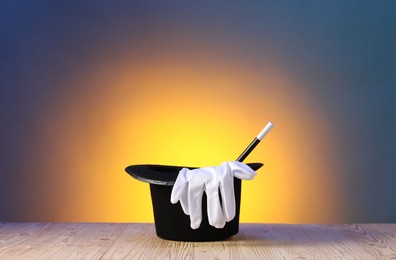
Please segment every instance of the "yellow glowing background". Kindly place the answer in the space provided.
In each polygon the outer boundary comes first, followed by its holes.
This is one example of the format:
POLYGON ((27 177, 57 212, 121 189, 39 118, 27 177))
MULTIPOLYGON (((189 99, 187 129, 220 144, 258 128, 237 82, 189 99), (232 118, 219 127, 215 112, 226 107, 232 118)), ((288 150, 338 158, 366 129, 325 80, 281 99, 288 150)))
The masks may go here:
POLYGON ((305 222, 315 219, 322 222, 337 221, 342 205, 338 204, 341 196, 332 177, 336 138, 329 122, 306 93, 296 92, 296 82, 273 64, 263 64, 255 68, 247 62, 226 54, 211 53, 208 49, 207 55, 184 55, 157 53, 143 58, 134 52, 114 59, 99 57, 95 67, 82 68, 79 75, 74 76, 65 85, 65 91, 57 99, 53 115, 41 136, 43 151, 51 160, 43 159, 44 171, 60 173, 49 182, 57 186, 42 188, 51 190, 52 195, 47 203, 54 210, 46 215, 59 221, 98 221, 153 222, 149 185, 131 178, 124 170, 126 166, 134 164, 162 164, 198 166, 215 165, 228 160, 235 160, 268 121, 273 120, 275 127, 244 162, 261 162, 265 164, 253 181, 243 183, 241 217, 241 222, 305 222), (323 190, 332 191, 331 195, 323 190))
POLYGON ((396 180, 395 97, 395 1, 378 4, 349 2, 342 5, 332 1, 254 1, 247 4, 241 3, 162 1, 44 1, 38 2, 0 1, 0 138, 0 221, 70 221, 153 222, 149 184, 136 181, 124 171, 125 167, 136 164, 165 164, 198 166, 217 165, 224 161, 236 159, 269 120, 276 125, 244 162, 264 162, 255 180, 243 182, 241 222, 323 223, 392 222, 396 219, 394 184, 396 180))

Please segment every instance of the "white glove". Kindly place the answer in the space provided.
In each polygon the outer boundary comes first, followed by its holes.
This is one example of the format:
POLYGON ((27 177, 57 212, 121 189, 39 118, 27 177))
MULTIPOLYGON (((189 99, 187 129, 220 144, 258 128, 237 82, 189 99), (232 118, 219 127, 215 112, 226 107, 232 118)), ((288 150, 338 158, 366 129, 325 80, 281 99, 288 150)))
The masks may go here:
POLYGON ((173 187, 171 195, 171 203, 176 204, 179 200, 185 214, 190 216, 191 228, 196 229, 200 226, 202 219, 202 198, 204 190, 207 196, 207 209, 209 224, 217 228, 223 228, 226 223, 234 218, 236 213, 234 190, 234 177, 246 180, 252 180, 257 173, 245 164, 236 162, 223 162, 220 166, 199 168, 192 170, 184 168, 180 171, 173 187), (221 192, 222 204, 220 204, 219 191, 219 187, 221 192))

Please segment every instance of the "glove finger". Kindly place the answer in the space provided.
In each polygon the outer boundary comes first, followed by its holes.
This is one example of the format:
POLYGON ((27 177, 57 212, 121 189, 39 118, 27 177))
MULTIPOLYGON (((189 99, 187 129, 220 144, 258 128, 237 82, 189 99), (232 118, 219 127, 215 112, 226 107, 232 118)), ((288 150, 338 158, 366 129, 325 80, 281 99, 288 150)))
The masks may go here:
POLYGON ((175 204, 184 196, 182 195, 187 193, 188 182, 186 176, 186 174, 188 170, 187 168, 183 168, 179 173, 177 178, 173 186, 171 194, 171 203, 173 204, 175 204))
MULTIPOLYGON (((191 214, 189 213, 188 196, 188 188, 189 187, 185 187, 185 192, 183 192, 181 197, 180 198, 180 203, 184 213, 187 215, 191 214)), ((186 185, 188 186, 188 184, 186 185)))
POLYGON ((227 222, 231 220, 235 217, 236 211, 235 199, 234 186, 234 179, 231 173, 228 173, 221 181, 220 185, 220 189, 222 200, 222 206, 225 219, 227 222))
POLYGON ((190 216, 190 224, 192 229, 196 229, 200 226, 202 219, 202 198, 204 190, 204 188, 203 183, 191 183, 188 187, 188 205, 190 216))
POLYGON ((226 220, 220 203, 219 192, 219 187, 216 185, 207 185, 206 193, 207 195, 207 212, 208 216, 209 224, 217 228, 223 228, 226 222, 226 220))
POLYGON ((240 162, 228 162, 230 168, 234 177, 245 180, 249 180, 253 179, 256 175, 256 172, 247 165, 240 162))

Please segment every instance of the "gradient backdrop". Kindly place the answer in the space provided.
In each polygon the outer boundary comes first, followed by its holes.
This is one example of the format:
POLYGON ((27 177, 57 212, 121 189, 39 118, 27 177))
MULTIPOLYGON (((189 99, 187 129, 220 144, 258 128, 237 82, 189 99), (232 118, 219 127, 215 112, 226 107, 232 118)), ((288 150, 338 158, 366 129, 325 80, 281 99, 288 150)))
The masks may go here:
POLYGON ((243 183, 241 222, 303 223, 376 222, 396 222, 396 102, 396 1, 261 1, 237 2, 131 1, 127 3, 107 1, 4 1, 0 3, 0 164, 0 221, 44 221, 153 222, 148 185, 133 179, 123 171, 127 165, 149 163, 199 166, 212 165, 236 158, 270 119, 277 125, 246 161, 266 163, 254 181, 243 183))

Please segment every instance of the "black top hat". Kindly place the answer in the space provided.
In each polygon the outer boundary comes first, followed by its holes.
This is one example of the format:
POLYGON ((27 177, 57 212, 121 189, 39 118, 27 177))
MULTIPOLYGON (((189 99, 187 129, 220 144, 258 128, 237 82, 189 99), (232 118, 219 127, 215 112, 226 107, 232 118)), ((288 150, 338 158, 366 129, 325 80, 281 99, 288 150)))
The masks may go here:
MULTIPOLYGON (((236 204, 236 215, 234 219, 227 223, 223 229, 218 229, 209 225, 206 209, 206 199, 203 198, 202 211, 202 221, 201 225, 198 229, 194 230, 190 228, 190 221, 189 216, 185 215, 181 207, 170 202, 171 191, 176 180, 179 172, 183 168, 195 169, 198 167, 190 167, 163 165, 133 165, 129 166, 125 169, 128 174, 140 181, 146 182, 150 184, 150 188, 154 214, 156 232, 159 237, 170 240, 183 241, 212 241, 224 239, 238 233, 239 227, 239 211, 240 205, 241 183, 240 179, 234 178, 234 189, 236 204)), ((263 163, 248 163, 247 165, 255 171, 262 167, 263 163)))

